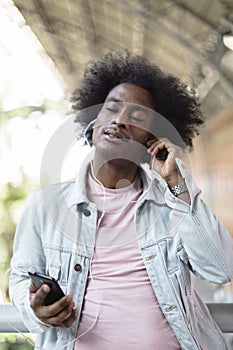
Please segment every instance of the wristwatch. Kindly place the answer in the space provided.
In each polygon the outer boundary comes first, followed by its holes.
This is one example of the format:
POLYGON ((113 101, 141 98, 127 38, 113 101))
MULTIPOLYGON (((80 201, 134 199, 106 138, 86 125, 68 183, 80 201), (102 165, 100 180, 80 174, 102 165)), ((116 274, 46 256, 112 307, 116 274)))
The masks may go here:
POLYGON ((171 189, 170 187, 170 190, 175 197, 176 195, 176 197, 181 194, 188 191, 188 189, 185 182, 184 182, 180 184, 172 187, 171 189))

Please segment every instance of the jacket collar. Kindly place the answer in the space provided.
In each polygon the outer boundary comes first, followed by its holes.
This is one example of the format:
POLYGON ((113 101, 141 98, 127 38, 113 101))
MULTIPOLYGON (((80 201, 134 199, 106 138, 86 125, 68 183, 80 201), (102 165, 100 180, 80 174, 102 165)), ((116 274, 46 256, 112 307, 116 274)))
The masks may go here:
MULTIPOLYGON (((164 197, 167 186, 165 182, 160 175, 155 172, 150 170, 148 166, 144 164, 140 166, 140 174, 142 179, 143 187, 143 192, 140 198, 140 202, 147 200, 151 200, 161 204, 166 202, 164 197)), ((95 151, 96 150, 92 149, 89 154, 85 158, 85 159, 82 163, 78 174, 72 189, 67 199, 68 206, 71 208, 72 206, 83 203, 89 203, 86 192, 86 181, 88 173, 90 170, 90 164, 94 157, 95 151)))
POLYGON ((85 203, 83 202, 89 203, 89 201, 86 194, 86 181, 88 173, 90 170, 90 164, 94 157, 94 153, 95 151, 93 148, 90 153, 86 156, 81 165, 76 179, 72 189, 67 199, 68 206, 71 207, 78 204, 85 203))

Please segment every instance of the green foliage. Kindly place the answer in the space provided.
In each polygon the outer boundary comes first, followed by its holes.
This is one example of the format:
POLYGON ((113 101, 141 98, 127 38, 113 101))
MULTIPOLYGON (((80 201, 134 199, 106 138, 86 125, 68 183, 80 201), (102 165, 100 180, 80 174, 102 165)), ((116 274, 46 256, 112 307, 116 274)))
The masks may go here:
MULTIPOLYGON (((0 191, 0 262, 0 301, 1 297, 2 286, 7 285, 7 278, 5 281, 5 273, 10 266, 10 262, 13 251, 13 243, 16 226, 21 215, 26 198, 35 185, 34 181, 26 175, 26 174, 21 167, 13 170, 17 172, 17 184, 9 181, 0 185, 0 191), (4 279, 4 285, 2 284, 4 279)), ((7 112, 0 112, 1 121, 0 124, 0 128, 3 145, 3 150, 0 154, 0 159, 3 155, 5 151, 9 155, 11 151, 11 137, 6 128, 7 124, 11 118, 21 115, 26 118, 26 115, 35 109, 35 107, 25 107, 7 112)), ((8 287, 6 291, 6 296, 8 300, 8 287)))
MULTIPOLYGON (((17 223, 23 208, 24 203, 27 196, 33 186, 30 182, 30 180, 21 170, 22 176, 22 181, 19 186, 15 186, 14 184, 10 183, 5 184, 0 190, 0 244, 1 248, 0 261, 0 286, 2 283, 5 272, 10 266, 10 260, 12 256, 14 235, 17 223)), ((6 292, 8 298, 8 289, 6 292)))
MULTIPOLYGON (((0 350, 32 350, 34 347, 25 339, 21 336, 13 334, 11 334, 5 333, 7 334, 2 333, 1 335, 0 333, 0 350)), ((32 343, 34 343, 33 339, 32 339, 27 336, 28 340, 32 343)))
POLYGON ((38 111, 45 113, 49 110, 53 110, 59 112, 63 114, 64 112, 64 101, 62 100, 58 102, 58 101, 45 100, 43 104, 39 106, 25 106, 11 110, 2 112, 0 103, 0 123, 2 124, 15 117, 21 116, 19 117, 26 119, 27 119, 31 112, 38 111))
MULTIPOLYGON (((53 110, 53 111, 61 114, 64 106, 63 102, 45 100, 43 104, 39 107, 31 106, 25 106, 8 111, 2 111, 0 106, 0 141, 1 145, 0 154, 0 159, 4 165, 3 174, 9 174, 9 179, 5 179, 4 176, 0 186, 0 304, 1 302, 1 293, 3 281, 3 277, 5 277, 5 273, 9 268, 13 250, 13 245, 15 230, 21 215, 26 198, 34 187, 38 187, 37 179, 34 177, 27 174, 27 169, 21 159, 14 158, 17 153, 14 153, 17 146, 13 138, 15 134, 11 130, 12 125, 11 122, 18 118, 21 119, 29 119, 33 124, 33 118, 31 118, 33 112, 41 112, 41 119, 46 118, 46 113, 53 110), (11 158, 11 152, 13 152, 13 156, 11 158)), ((19 135, 23 138, 27 134, 23 132, 19 135)), ((37 131, 37 121, 34 126, 37 131)), ((7 278, 4 282, 4 285, 7 285, 7 278)), ((8 298, 8 291, 6 291, 6 295, 8 298)), ((18 138, 16 142, 21 142, 18 138)), ((50 117, 48 113, 48 121, 50 117)), ((34 151, 32 147, 31 152, 34 151)), ((30 142, 28 146, 30 148, 30 142)))

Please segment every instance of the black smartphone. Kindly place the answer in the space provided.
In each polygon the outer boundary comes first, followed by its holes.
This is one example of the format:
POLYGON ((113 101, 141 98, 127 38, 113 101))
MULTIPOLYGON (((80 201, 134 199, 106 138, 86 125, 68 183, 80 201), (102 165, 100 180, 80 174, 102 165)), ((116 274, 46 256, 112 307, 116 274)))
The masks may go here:
POLYGON ((28 272, 29 275, 33 281, 36 287, 39 288, 43 285, 41 284, 48 284, 51 289, 45 300, 45 305, 50 305, 54 303, 60 299, 65 295, 62 290, 58 283, 54 278, 47 275, 35 272, 35 273, 28 272))
POLYGON ((156 157, 158 160, 162 160, 165 161, 168 155, 168 152, 166 148, 164 147, 163 149, 159 150, 159 151, 156 156, 156 157))

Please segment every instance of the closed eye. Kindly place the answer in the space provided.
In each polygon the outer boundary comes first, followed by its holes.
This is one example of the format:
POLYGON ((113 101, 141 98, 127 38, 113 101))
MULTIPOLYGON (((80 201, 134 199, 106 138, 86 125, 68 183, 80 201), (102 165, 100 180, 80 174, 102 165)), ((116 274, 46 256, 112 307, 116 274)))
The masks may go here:
POLYGON ((109 101, 105 103, 105 109, 108 111, 115 113, 117 113, 119 109, 119 104, 117 102, 113 101, 109 101))
POLYGON ((146 119, 144 118, 140 118, 132 116, 130 116, 130 118, 136 121, 142 122, 146 119))
POLYGON ((136 111, 134 112, 130 115, 130 119, 131 119, 138 122, 144 122, 146 118, 146 117, 145 113, 144 113, 140 111, 136 111))
POLYGON ((116 108, 110 107, 106 107, 106 110, 117 113, 118 112, 116 108))

